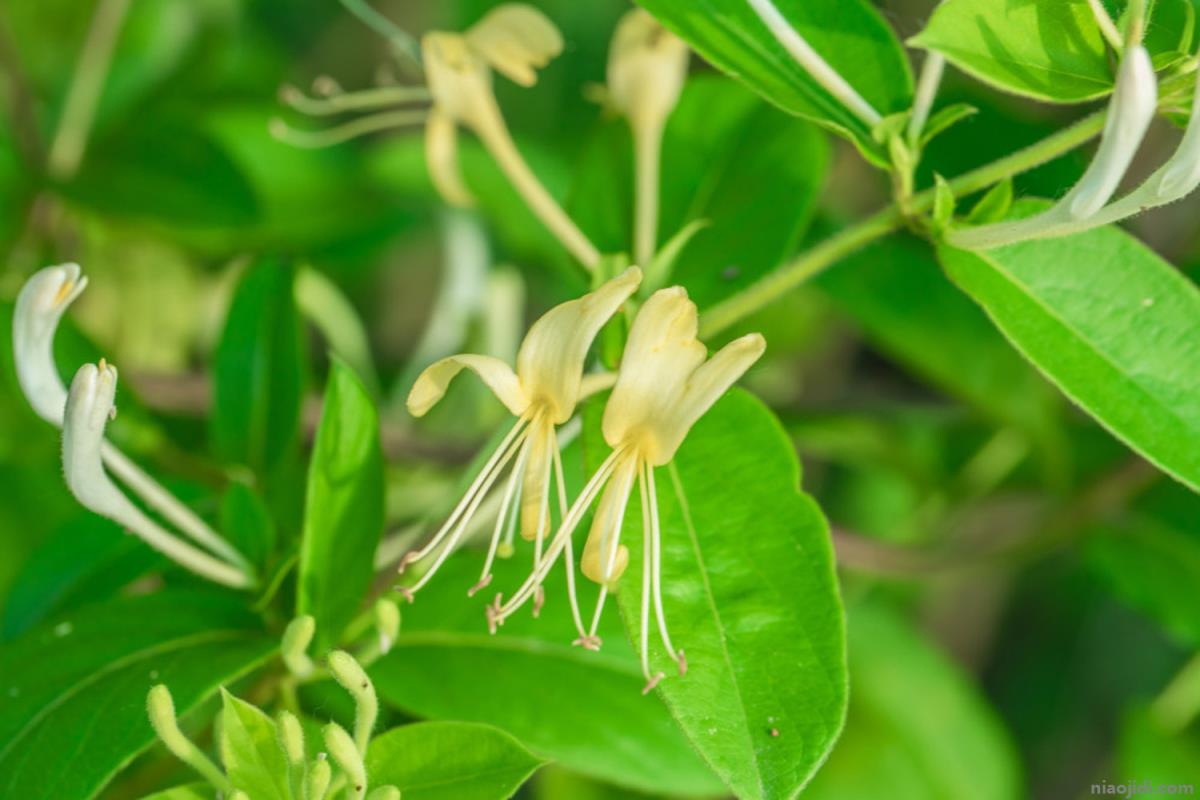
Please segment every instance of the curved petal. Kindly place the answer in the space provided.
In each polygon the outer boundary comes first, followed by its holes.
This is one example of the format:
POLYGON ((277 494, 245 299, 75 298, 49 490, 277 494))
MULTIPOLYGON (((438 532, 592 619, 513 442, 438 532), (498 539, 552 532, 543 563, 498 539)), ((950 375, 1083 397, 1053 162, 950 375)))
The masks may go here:
POLYGON ((649 459, 662 450, 658 443, 658 429, 663 426, 681 400, 690 375, 705 359, 706 349, 697 339, 697 309, 681 286, 657 291, 643 305, 631 328, 615 386, 605 409, 602 428, 607 443, 614 448, 623 443, 636 445, 649 459))
POLYGON ((82 505, 105 516, 122 521, 128 513, 129 501, 117 491, 103 469, 101 451, 105 427, 115 408, 116 369, 102 361, 100 365, 86 364, 80 367, 73 380, 65 407, 62 443, 63 468, 67 486, 82 505))
POLYGON ((481 117, 481 113, 489 113, 493 104, 491 73, 486 63, 470 46, 464 36, 455 33, 433 32, 422 37, 422 50, 427 82, 435 107, 456 121, 474 126, 481 117))
POLYGON ((464 34, 471 47, 493 67, 518 84, 531 87, 537 80, 536 71, 562 52, 563 39, 556 26, 539 10, 527 4, 504 4, 488 13, 464 34))
POLYGON ((432 183, 439 194, 450 205, 466 208, 475 205, 475 199, 462 178, 458 160, 457 135, 457 126, 453 119, 441 112, 434 106, 431 110, 426 124, 425 135, 426 165, 432 183))
POLYGON ((693 425, 762 355, 766 346, 765 339, 758 333, 744 336, 728 344, 692 374, 681 397, 669 415, 662 416, 656 428, 658 451, 647 455, 652 466, 661 466, 671 459, 693 425))
POLYGON ((560 424, 569 419, 579 398, 585 359, 592 342, 603 326, 638 288, 643 273, 636 267, 631 267, 624 272, 583 297, 556 306, 535 322, 524 339, 518 355, 517 372, 530 401, 547 403, 554 424, 560 424))
POLYGON ((682 40, 661 26, 653 16, 638 7, 621 17, 611 43, 607 71, 607 85, 612 103, 623 114, 638 124, 647 124, 664 119, 676 105, 687 75, 689 49, 682 40))
POLYGON ((407 400, 407 407, 411 414, 418 417, 422 416, 443 397, 451 381, 465 368, 474 371, 513 414, 519 416, 528 408, 529 402, 516 375, 507 363, 494 357, 470 354, 461 354, 441 359, 424 370, 417 378, 407 400))
POLYGON ((29 278, 21 289, 15 305, 12 330, 15 367, 22 391, 39 417, 57 426, 62 426, 67 392, 53 359, 53 342, 57 327, 65 310, 86 287, 87 281, 77 264, 70 263, 42 269, 29 278))
POLYGON ((618 523, 627 504, 639 463, 635 453, 625 456, 614 472, 597 505, 590 530, 581 556, 580 567, 584 576, 596 583, 608 586, 611 591, 629 564, 629 549, 617 541, 615 553, 613 549, 613 536, 619 536, 618 523), (606 576, 605 569, 611 556, 612 561, 611 568, 606 576))

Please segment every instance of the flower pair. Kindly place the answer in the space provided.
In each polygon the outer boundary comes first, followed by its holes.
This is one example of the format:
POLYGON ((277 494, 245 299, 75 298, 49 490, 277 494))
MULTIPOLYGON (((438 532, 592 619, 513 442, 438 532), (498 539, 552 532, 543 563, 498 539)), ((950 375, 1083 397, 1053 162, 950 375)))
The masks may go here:
POLYGON ((642 500, 644 554, 642 582, 640 653, 648 690, 663 676, 650 674, 649 633, 651 603, 664 647, 683 673, 687 667, 683 654, 670 641, 663 609, 661 586, 661 534, 653 470, 670 462, 692 426, 761 355, 766 343, 758 333, 736 339, 710 358, 697 337, 697 310, 682 287, 674 287, 653 293, 634 317, 615 382, 608 376, 582 374, 587 352, 598 331, 637 290, 642 272, 632 267, 592 293, 552 309, 532 327, 521 348, 516 372, 500 361, 481 356, 454 356, 435 363, 419 376, 409 397, 409 411, 419 417, 442 397, 451 379, 466 367, 476 372, 518 419, 444 525, 424 548, 405 557, 401 569, 441 548, 432 566, 406 593, 410 599, 455 548, 483 499, 508 464, 513 462, 480 580, 469 593, 488 585, 500 540, 511 541, 519 513, 521 534, 535 543, 532 573, 505 603, 499 594, 486 613, 491 631, 531 599, 536 613, 542 601, 542 583, 560 556, 565 555, 569 598, 580 644, 592 650, 601 645, 596 633, 605 602, 628 566, 629 554, 621 539, 627 503, 636 483, 642 500), (555 427, 570 419, 580 398, 610 383, 614 385, 603 415, 602 433, 612 451, 568 508, 555 427), (589 508, 599 501, 579 565, 584 575, 601 586, 591 623, 585 627, 575 594, 573 535, 589 508), (556 533, 548 540, 552 466, 561 517, 556 533))
POLYGON ((255 579, 251 566, 241 554, 194 513, 103 437, 107 423, 115 414, 116 369, 101 359, 98 365, 84 364, 77 372, 68 391, 58 373, 53 357, 54 334, 65 310, 85 289, 87 281, 77 264, 69 264, 44 268, 28 279, 18 296, 13 319, 14 362, 19 383, 32 408, 42 419, 62 429, 62 462, 67 485, 79 502, 92 511, 113 520, 180 565, 209 580, 239 588, 252 585, 255 579), (189 544, 153 520, 128 498, 110 478, 106 468, 143 501, 198 545, 189 544))

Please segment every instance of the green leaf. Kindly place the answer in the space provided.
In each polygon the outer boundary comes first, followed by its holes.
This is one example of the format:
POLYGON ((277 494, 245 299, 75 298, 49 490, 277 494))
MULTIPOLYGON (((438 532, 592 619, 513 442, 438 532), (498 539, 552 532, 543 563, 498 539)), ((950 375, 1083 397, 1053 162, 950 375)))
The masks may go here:
POLYGON ((997 88, 1042 100, 1056 102, 1081 102, 1109 94, 1115 82, 1103 39, 1087 0, 1030 0, 1018 4, 993 0, 945 0, 934 12, 925 29, 910 43, 942 53, 952 64, 997 88))
POLYGON ((849 617, 851 678, 854 685, 846 729, 825 766, 802 796, 808 800, 839 800, 886 797, 892 800, 1016 800, 1024 795, 1015 746, 980 693, 954 665, 900 619, 880 606, 852 606, 849 617))
POLYGON ((216 796, 215 788, 201 782, 175 787, 145 796, 140 800, 215 800, 216 796))
POLYGON ((944 277, 929 246, 909 236, 896 236, 878 243, 822 274, 815 283, 858 323, 869 341, 932 385, 979 410, 994 421, 1042 433, 1053 426, 1057 404, 1046 384, 995 330, 986 317, 944 277))
POLYGON ((980 304, 1012 343, 1076 403, 1134 450, 1193 489, 1200 489, 1200 293, 1191 282, 1135 238, 1116 228, 1108 227, 1069 237, 1025 242, 984 252, 967 252, 942 245, 938 255, 951 278, 980 304))
POLYGON ((258 666, 276 647, 235 594, 209 592, 171 591, 116 599, 60 616, 0 649, 0 689, 5 701, 0 707, 0 796, 37 800, 70 800, 95 796, 112 777, 152 743, 155 738, 145 712, 145 697, 152 684, 169 685, 179 714, 185 715, 225 683, 234 680, 258 666))
POLYGON ((258 202, 254 188, 224 148, 194 124, 185 120, 151 119, 98 142, 90 151, 78 177, 62 188, 66 196, 106 214, 149 220, 169 226, 204 228, 247 225, 258 218, 258 202))
POLYGON ((503 800, 510 797, 544 761, 533 755, 509 734, 488 725, 462 722, 423 722, 396 728, 373 739, 368 752, 367 767, 370 786, 392 785, 400 789, 405 800, 503 800))
MULTIPOLYGON (((845 631, 827 523, 813 500, 799 490, 800 470, 795 451, 773 414, 752 395, 737 389, 721 400, 695 425, 671 464, 656 471, 661 523, 663 602, 674 645, 686 651, 689 672, 680 677, 657 643, 651 647, 651 668, 668 674, 658 690, 695 747, 740 798, 794 797, 820 767, 843 726, 847 699, 845 631)), ((617 598, 631 638, 638 630, 642 542, 640 502, 632 497, 622 536, 630 551, 630 564, 617 598)), ((590 405, 585 446, 590 461, 598 462, 602 454, 597 404, 590 405)))
POLYGON ((366 389, 347 365, 333 360, 309 470, 297 587, 297 613, 316 617, 318 651, 336 643, 342 630, 355 614, 372 580, 374 555, 384 523, 384 481, 378 415, 366 389))
MULTIPOLYGON (((886 164, 886 153, 872 138, 869 126, 851 113, 825 90, 793 59, 744 0, 638 0, 642 5, 719 69, 739 79, 783 110, 805 117, 852 139, 878 162, 886 164)), ((909 63, 892 30, 870 3, 859 0, 773 0, 777 9, 817 53, 853 87, 882 116, 908 109, 912 94, 912 78, 909 63)))
POLYGON ((238 551, 259 567, 265 566, 275 542, 274 523, 264 502, 254 490, 242 483, 235 481, 230 483, 221 499, 220 514, 222 533, 238 551))
POLYGON ((240 789, 256 800, 289 800, 288 767, 278 739, 275 722, 257 708, 221 690, 223 706, 220 733, 220 754, 226 773, 235 789, 240 789))
POLYGON ((972 208, 966 218, 967 223, 974 225, 981 225, 996 222, 1004 218, 1010 211, 1013 201, 1013 180, 1009 177, 996 184, 984 194, 972 208))
POLYGON ((931 141, 958 123, 978 113, 979 110, 975 107, 964 103, 955 103, 939 110, 930 117, 921 131, 919 144, 922 149, 928 146, 931 141))
POLYGON ((1165 483, 1156 487, 1124 514, 1089 531, 1084 548, 1086 562, 1119 598, 1153 619, 1177 642, 1193 648, 1200 647, 1200 537, 1193 523, 1200 513, 1200 498, 1180 485, 1165 483))
MULTIPOLYGON (((1193 729, 1173 734, 1163 730, 1148 709, 1135 709, 1127 714, 1122 726, 1118 748, 1119 777, 1115 780, 1109 779, 1110 784, 1120 781, 1137 785, 1148 783, 1155 786, 1195 786, 1200 783, 1200 738, 1193 729)), ((1140 796, 1153 797, 1169 796, 1165 791, 1161 793, 1144 793, 1140 796)))
POLYGON ((64 524, 50 534, 22 565, 6 597, 0 628, 0 641, 13 639, 47 617, 65 609, 106 599, 114 594, 122 587, 164 562, 161 556, 135 537, 129 536, 115 523, 91 513, 86 513, 64 524))
POLYGON ((216 352, 214 370, 215 396, 212 434, 217 451, 227 460, 243 463, 261 472, 269 471, 296 445, 304 384, 304 354, 299 317, 293 299, 291 268, 278 261, 265 259, 250 268, 237 287, 216 352))
MULTIPOLYGON (((825 137, 814 126, 779 113, 730 80, 708 77, 689 81, 664 133, 660 202, 659 245, 666 243, 675 232, 700 219, 711 223, 695 233, 678 254, 670 280, 685 286, 702 309, 746 287, 792 254, 807 227, 828 168, 829 148, 825 137)), ((627 123, 620 119, 600 126, 580 161, 568 206, 584 230, 604 252, 631 252, 633 208, 631 136, 627 123)))
MULTIPOLYGON (((613 614, 602 620, 600 635, 606 640, 602 653, 591 653, 569 644, 576 635, 567 603, 564 572, 555 569, 545 583, 546 603, 538 619, 522 613, 513 617, 493 636, 488 634, 483 611, 488 598, 464 599, 465 590, 479 579, 482 555, 463 553, 450 558, 433 581, 419 592, 414 605, 405 607, 402 629, 393 651, 370 669, 380 695, 386 703, 423 717, 488 723, 509 732, 540 756, 601 780, 648 792, 682 795, 715 795, 724 789, 689 745, 661 702, 641 695, 642 680, 636 656, 623 638, 619 620, 613 614)), ((527 553, 496 562, 494 587, 517 587, 531 567, 527 553)))

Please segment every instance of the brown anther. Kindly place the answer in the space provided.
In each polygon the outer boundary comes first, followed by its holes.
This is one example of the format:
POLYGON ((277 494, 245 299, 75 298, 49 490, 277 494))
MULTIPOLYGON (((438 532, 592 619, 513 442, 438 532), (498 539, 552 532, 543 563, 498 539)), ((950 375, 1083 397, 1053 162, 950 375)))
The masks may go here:
POLYGON ((778 728, 771 728, 769 732, 770 736, 777 738, 780 734, 778 728))
POLYGON ((532 610, 532 616, 537 619, 544 604, 545 596, 544 588, 542 586, 538 586, 536 590, 532 610))
POLYGON ((658 672, 649 680, 642 690, 643 697, 648 694, 659 684, 659 682, 665 677, 663 672, 658 672))
POLYGON ((469 589, 467 592, 468 597, 472 597, 480 590, 487 587, 492 581, 493 577, 490 573, 483 578, 469 589))
POLYGON ((398 565, 398 574, 402 575, 410 564, 417 560, 416 555, 417 555, 416 551, 410 551, 402 557, 398 565))
POLYGON ((686 674, 688 666, 686 656, 683 649, 679 649, 677 655, 677 663, 680 677, 686 674))
POLYGON ((394 591, 410 604, 414 603, 414 593, 407 587, 396 586, 393 587, 394 591))

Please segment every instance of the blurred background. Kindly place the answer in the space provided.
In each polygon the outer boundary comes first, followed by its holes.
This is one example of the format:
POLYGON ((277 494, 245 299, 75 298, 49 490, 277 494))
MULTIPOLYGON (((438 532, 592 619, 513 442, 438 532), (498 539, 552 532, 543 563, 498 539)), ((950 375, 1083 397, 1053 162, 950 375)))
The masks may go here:
MULTIPOLYGON (((437 198, 425 173, 420 125, 383 131, 325 148, 305 136, 352 120, 305 115, 280 99, 286 85, 310 95, 410 83, 417 79, 379 34, 332 0, 14 0, 0 9, 0 505, 0 643, 59 608, 124 584, 151 556, 78 508, 60 480, 57 433, 34 417, 16 387, 8 340, 13 300, 24 279, 41 266, 75 260, 91 280, 58 337, 64 370, 102 354, 121 367, 122 387, 113 437, 211 515, 215 488, 246 477, 210 458, 213 370, 235 288, 249 265, 265 260, 288 266, 293 303, 264 322, 286 327, 294 314, 301 335, 274 344, 295 351, 304 430, 311 433, 330 348, 351 363, 380 399, 389 459, 389 525, 403 530, 436 508, 503 413, 485 394, 465 385, 419 429, 408 420, 402 401, 417 371, 436 357, 465 350, 512 357, 530 318, 586 288, 559 247, 528 213, 472 140, 462 139, 464 169, 481 202, 474 212, 451 211, 437 198), (85 575, 68 567, 82 549, 97 554, 85 575)), ((772 347, 747 383, 781 414, 805 465, 804 489, 815 494, 834 525, 851 623, 852 705, 846 734, 806 798, 1085 796, 1091 781, 1152 778, 1200 784, 1199 682, 1195 675, 1172 682, 1200 644, 1200 501, 1140 463, 1027 369, 979 312, 943 279, 924 244, 897 236, 856 257, 729 332, 764 331, 772 347), (992 790, 961 794, 974 780, 992 790)), ((887 203, 887 180, 845 144, 757 105, 755 131, 744 179, 726 181, 712 214, 747 207, 743 235, 712 240, 702 266, 681 266, 683 281, 702 305, 725 295, 801 245, 887 203), (748 256, 759 194, 794 220, 770 256, 748 256), (805 137, 804 163, 788 162, 795 137, 805 137), (795 183, 769 186, 763 171, 787 173, 795 183)), ((500 102, 522 150, 541 178, 606 249, 628 246, 610 237, 595 184, 624 129, 595 101, 615 20, 629 7, 618 0, 536 0, 563 31, 567 49, 528 91, 497 79, 500 102)), ((1008 99, 952 72, 940 102, 969 101, 980 112, 937 140, 920 175, 954 175, 1043 137, 1083 112, 1008 99)), ((1137 234, 1187 272, 1197 264, 1197 202, 1190 200, 1134 222, 1137 234)), ((462 29, 495 4, 490 0, 396 0, 375 6, 405 30, 462 29)), ((1059 195, 1080 173, 1088 155, 1079 152, 1018 179, 1018 195, 1059 195)), ((524 791, 534 797, 633 796, 552 767, 524 791)), ((903 36, 920 30, 931 3, 895 0, 880 7, 903 36)), ((281 519, 298 506, 302 466, 273 484, 281 519)), ((1176 134, 1164 123, 1144 152, 1167 153, 1176 134)), ((720 80, 694 58, 698 78, 720 80)))

